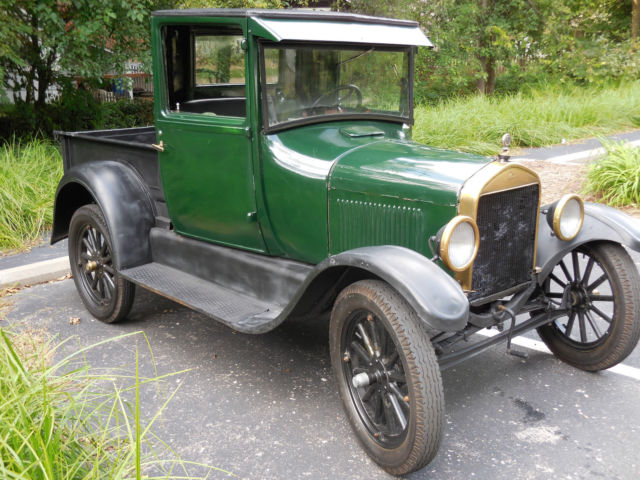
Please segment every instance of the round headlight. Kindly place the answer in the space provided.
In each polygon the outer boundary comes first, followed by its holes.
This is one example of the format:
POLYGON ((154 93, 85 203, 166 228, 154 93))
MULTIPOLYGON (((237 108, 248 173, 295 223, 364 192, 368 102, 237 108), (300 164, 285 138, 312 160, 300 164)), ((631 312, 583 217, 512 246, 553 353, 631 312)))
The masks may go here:
POLYGON ((574 194, 566 194, 556 204, 552 211, 552 228, 557 237, 564 241, 572 240, 579 232, 582 226, 584 217, 584 205, 582 199, 578 196, 574 194))
POLYGON ((450 221, 444 228, 440 242, 440 256, 447 267, 456 272, 462 271, 468 268, 475 258, 479 247, 479 233, 477 225, 470 217, 464 216, 457 216, 450 221))

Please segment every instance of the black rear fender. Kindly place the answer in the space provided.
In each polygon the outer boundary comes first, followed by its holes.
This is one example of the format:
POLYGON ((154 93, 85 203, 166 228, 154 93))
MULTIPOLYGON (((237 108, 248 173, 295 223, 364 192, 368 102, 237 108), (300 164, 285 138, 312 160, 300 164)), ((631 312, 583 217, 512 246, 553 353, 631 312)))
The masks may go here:
POLYGON ((148 188, 132 168, 114 161, 81 163, 67 171, 61 180, 57 189, 54 210, 53 231, 51 240, 52 244, 68 236, 69 224, 74 212, 83 205, 95 203, 100 207, 105 217, 113 245, 114 263, 118 270, 129 268, 151 261, 151 251, 149 241, 149 230, 155 223, 155 210, 148 188))

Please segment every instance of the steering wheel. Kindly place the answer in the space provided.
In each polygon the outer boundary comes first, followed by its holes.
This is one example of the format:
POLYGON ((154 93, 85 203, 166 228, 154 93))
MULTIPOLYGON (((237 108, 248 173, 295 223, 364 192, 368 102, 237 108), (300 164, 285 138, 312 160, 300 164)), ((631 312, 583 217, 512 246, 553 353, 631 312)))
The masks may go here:
POLYGON ((322 94, 316 98, 311 107, 312 110, 316 108, 321 102, 323 100, 334 95, 336 101, 331 105, 335 105, 340 110, 343 101, 348 100, 355 96, 357 104, 355 108, 361 107, 362 103, 362 92, 355 84, 347 84, 346 85, 342 85, 322 94), (338 94, 343 91, 348 91, 344 96, 338 94))

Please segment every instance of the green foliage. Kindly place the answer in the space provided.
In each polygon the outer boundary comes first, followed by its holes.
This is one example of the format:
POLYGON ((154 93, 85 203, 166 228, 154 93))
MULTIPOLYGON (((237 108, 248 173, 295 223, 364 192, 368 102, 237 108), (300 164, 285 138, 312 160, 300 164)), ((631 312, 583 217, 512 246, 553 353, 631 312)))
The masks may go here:
POLYGON ((60 155, 56 147, 48 141, 33 140, 27 143, 12 142, 0 147, 0 249, 11 248, 23 248, 25 242, 29 243, 38 240, 46 229, 50 228, 52 221, 54 193, 62 173, 62 163, 60 155))
POLYGON ((565 87, 554 85, 509 95, 488 97, 480 95, 453 98, 433 106, 416 107, 413 137, 416 141, 435 146, 489 155, 494 155, 498 152, 501 135, 506 132, 512 133, 514 147, 536 147, 558 143, 563 139, 570 140, 605 134, 640 126, 640 81, 624 82, 617 86, 599 87, 565 87))
MULTIPOLYGON (((187 472, 188 463, 176 457, 150 430, 177 390, 173 391, 154 416, 143 426, 140 412, 140 391, 143 384, 161 387, 167 378, 175 374, 145 378, 139 376, 137 349, 135 358, 136 368, 134 373, 118 374, 114 372, 94 373, 82 359, 87 350, 139 333, 128 334, 81 349, 66 356, 52 366, 47 363, 54 355, 63 356, 68 345, 33 341, 28 333, 16 334, 0 329, 0 400, 2 407, 0 415, 0 478, 43 480, 101 479, 113 480, 148 477, 151 472, 154 478, 176 478, 175 469, 179 469, 179 478, 191 478, 187 472), (134 406, 128 399, 134 396, 134 406), (163 457, 174 458, 166 461, 163 457)), ((204 467, 210 473, 214 470, 231 475, 217 468, 204 467)))
POLYGON ((101 104, 102 114, 102 120, 99 127, 101 129, 124 128, 153 125, 154 124, 153 107, 153 103, 152 99, 138 99, 134 98, 132 101, 128 100, 120 100, 113 102, 101 104))
POLYGON ((0 0, 0 13, 4 23, 14 26, 10 31, 0 30, 0 35, 6 42, 0 50, 0 70, 4 72, 4 86, 15 91, 22 89, 26 92, 25 103, 44 105, 46 88, 55 83, 64 83, 69 81, 62 72, 90 81, 98 78, 109 70, 121 71, 126 61, 132 58, 147 60, 149 53, 149 15, 151 10, 166 3, 158 0, 21 0, 18 5, 12 0, 0 0))
POLYGON ((0 107, 0 141, 9 142, 15 138, 27 140, 34 137, 43 138, 51 138, 55 130, 66 131, 136 127, 154 124, 152 99, 117 100, 116 102, 100 103, 87 91, 74 89, 54 102, 40 106, 19 102, 15 104, 5 104, 0 107))
POLYGON ((602 142, 607 152, 605 157, 597 161, 590 166, 587 177, 586 192, 601 196, 604 201, 613 206, 640 205, 640 149, 632 147, 623 142, 618 143, 602 142))

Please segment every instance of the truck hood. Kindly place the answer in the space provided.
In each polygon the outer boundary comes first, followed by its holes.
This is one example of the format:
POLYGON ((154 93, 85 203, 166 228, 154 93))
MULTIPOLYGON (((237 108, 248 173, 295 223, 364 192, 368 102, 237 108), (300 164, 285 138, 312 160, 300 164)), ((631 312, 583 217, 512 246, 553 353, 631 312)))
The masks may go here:
POLYGON ((457 204, 458 194, 465 181, 491 160, 486 157, 430 147, 403 138, 402 130, 395 124, 380 122, 360 122, 356 125, 346 122, 336 122, 328 124, 320 124, 297 128, 269 136, 272 151, 281 161, 285 160, 291 169, 294 163, 298 169, 308 170, 308 175, 323 176, 328 180, 329 189, 363 193, 452 206, 457 204), (282 156, 283 149, 288 153, 282 156))

